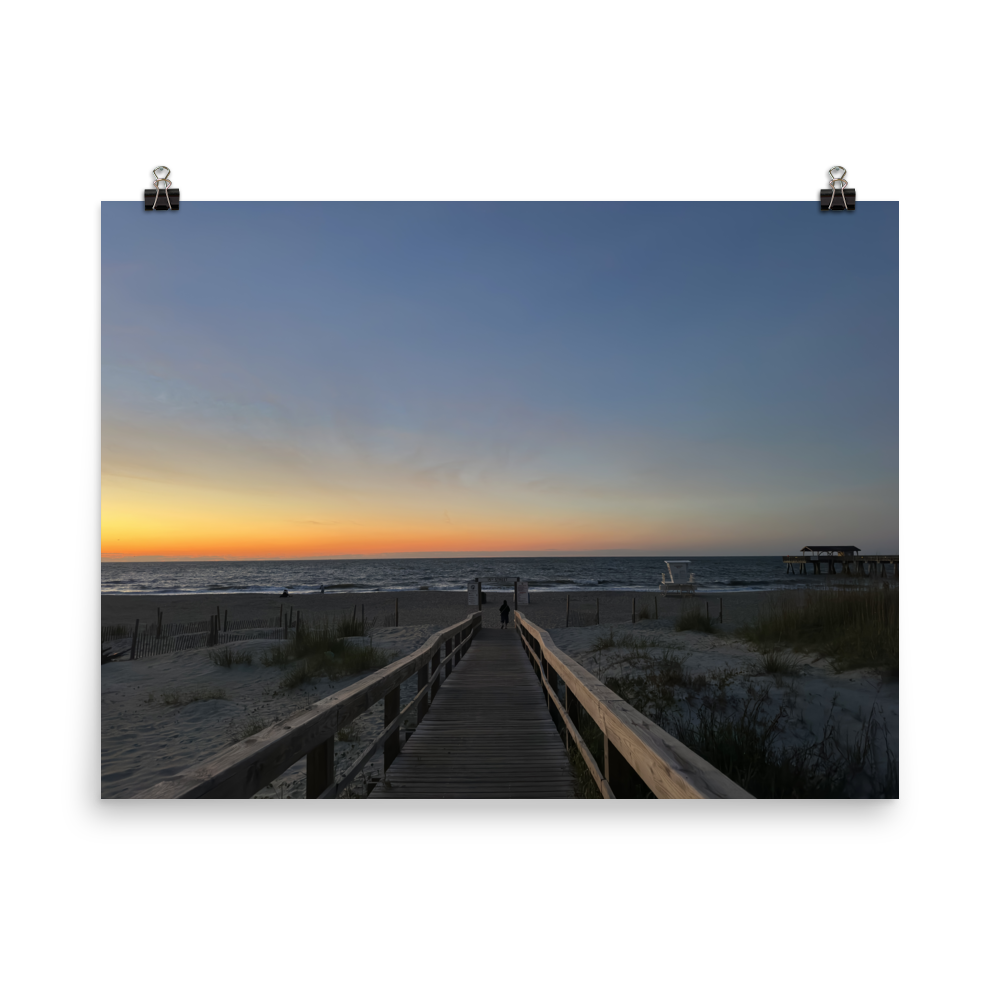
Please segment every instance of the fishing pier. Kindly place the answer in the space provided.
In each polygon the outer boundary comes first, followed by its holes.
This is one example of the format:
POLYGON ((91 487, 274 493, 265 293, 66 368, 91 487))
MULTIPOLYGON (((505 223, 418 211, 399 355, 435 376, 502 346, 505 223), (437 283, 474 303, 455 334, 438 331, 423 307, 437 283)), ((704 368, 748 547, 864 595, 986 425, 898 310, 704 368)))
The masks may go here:
POLYGON ((891 576, 898 577, 899 554, 886 555, 882 554, 870 555, 861 554, 861 550, 853 546, 804 546, 798 555, 787 555, 782 557, 786 568, 786 574, 791 573, 805 574, 811 565, 813 574, 821 574, 825 565, 827 574, 836 574, 838 565, 842 574, 863 577, 887 577, 889 566, 892 570, 891 576))

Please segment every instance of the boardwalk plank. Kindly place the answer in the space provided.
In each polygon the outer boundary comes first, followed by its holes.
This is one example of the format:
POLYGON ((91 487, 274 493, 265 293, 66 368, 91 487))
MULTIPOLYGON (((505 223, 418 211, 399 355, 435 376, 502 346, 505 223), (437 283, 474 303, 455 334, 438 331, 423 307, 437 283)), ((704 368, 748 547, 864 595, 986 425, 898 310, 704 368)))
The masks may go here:
POLYGON ((409 738, 383 780, 372 792, 372 798, 560 798, 573 797, 573 779, 568 757, 546 707, 545 698, 514 630, 481 629, 465 656, 441 688, 424 719, 409 738))

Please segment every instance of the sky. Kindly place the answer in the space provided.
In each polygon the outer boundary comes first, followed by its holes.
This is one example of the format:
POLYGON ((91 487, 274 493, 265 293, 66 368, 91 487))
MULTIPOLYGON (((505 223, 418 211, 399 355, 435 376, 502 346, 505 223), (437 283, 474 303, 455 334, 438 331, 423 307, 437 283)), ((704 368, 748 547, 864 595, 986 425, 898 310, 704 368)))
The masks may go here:
POLYGON ((784 554, 808 544, 850 544, 875 552, 898 552, 898 203, 865 201, 854 213, 823 214, 813 202, 489 203, 186 202, 178 213, 146 213, 133 202, 102 203, 102 558, 318 558, 388 554, 601 553, 720 555, 784 554))

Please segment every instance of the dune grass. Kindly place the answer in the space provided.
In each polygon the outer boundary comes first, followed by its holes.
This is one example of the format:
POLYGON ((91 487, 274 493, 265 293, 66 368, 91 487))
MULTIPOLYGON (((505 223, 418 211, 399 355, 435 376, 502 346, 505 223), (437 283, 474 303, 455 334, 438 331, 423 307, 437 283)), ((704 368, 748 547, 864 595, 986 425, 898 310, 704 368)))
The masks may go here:
POLYGON ((781 741, 786 719, 785 707, 769 707, 769 688, 750 685, 735 713, 704 705, 694 717, 677 713, 668 728, 680 741, 758 798, 898 797, 898 764, 889 744, 888 733, 876 702, 860 731, 851 739, 844 739, 828 720, 821 739, 808 745, 784 746, 781 741))
POLYGON ((251 651, 246 649, 238 650, 228 644, 218 649, 209 650, 209 658, 215 665, 227 668, 240 664, 249 665, 253 664, 253 656, 251 651))
MULTIPOLYGON (((786 745, 784 741, 788 712, 785 704, 773 704, 769 684, 734 684, 745 673, 731 668, 711 675, 687 673, 678 657, 669 654, 645 670, 606 679, 606 684, 626 701, 758 798, 898 797, 898 768, 881 712, 876 702, 864 725, 853 738, 845 739, 828 720, 821 738, 813 743, 786 745)), ((772 675, 780 679, 790 675, 781 671, 798 668, 788 655, 771 655, 772 675)), ((573 766, 579 790, 585 786, 582 759, 573 766)), ((602 759, 602 746, 596 742, 591 748, 599 763, 602 759)))
POLYGON ((830 659, 839 670, 867 667, 877 670, 885 681, 897 681, 899 674, 899 600, 897 587, 874 582, 870 584, 841 585, 774 594, 761 610, 755 621, 741 629, 741 636, 761 647, 789 646, 797 650, 817 653, 830 659))
POLYGON ((630 631, 621 632, 616 636, 613 629, 609 627, 607 634, 599 633, 590 648, 590 652, 600 652, 612 649, 620 649, 635 652, 654 648, 659 645, 658 641, 653 637, 630 631))
POLYGON ((220 688, 204 688, 202 689, 180 690, 176 689, 166 691, 161 694, 161 701, 163 705, 170 707, 182 707, 196 702, 227 698, 224 690, 220 688))
POLYGON ((771 647, 764 647, 759 652, 757 658, 752 667, 758 672, 776 677, 790 677, 800 675, 802 671, 801 664, 786 651, 771 647))
MULTIPOLYGON (((611 652, 611 664, 623 668, 620 676, 610 676, 599 666, 597 672, 612 691, 757 798, 809 799, 899 796, 899 774, 884 721, 875 719, 875 706, 852 744, 844 742, 827 722, 821 739, 808 746, 792 749, 777 745, 788 714, 784 706, 769 712, 771 686, 748 683, 746 696, 736 702, 731 692, 735 681, 742 676, 769 676, 779 684, 802 673, 802 666, 795 656, 769 642, 758 642, 757 658, 747 667, 727 667, 710 675, 687 673, 684 658, 675 648, 657 648, 655 640, 632 633, 617 637, 611 629, 596 640, 590 651, 599 654, 611 652), (701 699, 694 718, 682 711, 682 701, 692 704, 695 695, 701 699), (885 737, 885 767, 875 757, 880 734, 885 737)), ((582 756, 571 740, 569 753, 577 798, 602 798, 582 756)), ((604 736, 596 722, 581 708, 580 733, 598 764, 604 766, 604 736)), ((631 783, 621 790, 621 798, 646 798, 652 794, 635 774, 631 783)))
POLYGON ((715 624, 708 615, 694 608, 681 613, 675 623, 675 630, 680 631, 698 631, 706 633, 716 633, 715 624))
POLYGON ((284 666, 291 662, 294 658, 294 651, 290 642, 281 642, 272 646, 263 653, 262 658, 262 663, 266 666, 284 666))
POLYGON ((361 737, 361 732, 356 720, 350 723, 345 727, 336 733, 336 740, 344 742, 357 742, 361 737))
POLYGON ((287 670, 279 683, 279 689, 290 690, 322 677, 332 680, 381 668, 390 662, 389 654, 376 647, 348 642, 353 635, 371 635, 372 621, 348 617, 312 625, 302 622, 284 652, 288 658, 287 662, 296 661, 294 666, 287 670))

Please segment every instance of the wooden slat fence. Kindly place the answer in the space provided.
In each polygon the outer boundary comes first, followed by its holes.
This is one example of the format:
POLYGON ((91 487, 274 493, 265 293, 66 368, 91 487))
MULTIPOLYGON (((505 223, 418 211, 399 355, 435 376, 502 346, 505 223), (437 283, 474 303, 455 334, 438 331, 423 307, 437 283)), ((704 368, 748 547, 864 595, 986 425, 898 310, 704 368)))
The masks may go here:
POLYGON ((418 726, 443 682, 462 657, 481 625, 482 615, 477 610, 459 623, 435 633, 417 650, 344 689, 226 749, 204 762, 137 794, 136 798, 248 798, 306 756, 306 798, 332 798, 343 793, 368 761, 382 748, 386 770, 400 751, 399 728, 405 717, 415 709, 418 726), (380 701, 384 701, 384 730, 339 777, 334 772, 334 747, 336 734, 380 701), (400 708, 401 684, 416 674, 418 692, 405 707, 400 708))
POLYGON ((595 782, 605 798, 651 794, 658 798, 754 798, 749 793, 639 712, 554 644, 548 632, 538 627, 518 611, 513 616, 522 642, 545 692, 551 716, 563 733, 568 751, 572 740, 580 752, 595 782), (603 735, 603 768, 598 762, 580 731, 585 712, 603 735))
POLYGON ((254 639, 268 639, 279 640, 294 636, 294 624, 287 626, 278 618, 242 619, 227 623, 224 631, 215 615, 207 620, 183 623, 145 623, 138 621, 131 625, 115 624, 101 626, 101 647, 117 654, 128 653, 128 659, 137 659, 169 652, 206 647, 223 643, 254 639))
POLYGON ((282 606, 277 616, 229 620, 228 611, 220 611, 206 620, 182 623, 164 623, 159 608, 156 622, 142 622, 138 620, 133 624, 108 624, 101 627, 101 647, 119 658, 127 653, 130 660, 176 651, 207 647, 236 641, 294 639, 298 623, 302 621, 313 627, 329 627, 349 616, 367 635, 371 629, 398 625, 398 599, 365 605, 364 601, 354 605, 351 614, 315 615, 304 617, 290 605, 286 611, 282 606))
MULTIPOLYGON (((213 618, 194 622, 172 623, 158 623, 140 622, 140 631, 152 633, 155 638, 166 638, 178 635, 201 633, 210 631, 212 627, 213 618)), ((235 620, 228 622, 226 628, 230 630, 259 629, 268 629, 281 627, 281 620, 276 617, 266 618, 235 620)), ((102 642, 131 637, 135 626, 126 623, 104 625, 101 629, 101 638, 102 642)))
POLYGON ((667 610, 666 605, 661 609, 658 596, 645 593, 632 596, 626 593, 607 592, 602 603, 600 595, 588 594, 584 596, 566 595, 565 620, 559 624, 565 627, 587 627, 595 625, 613 625, 636 621, 642 618, 659 618, 660 610, 667 610))

